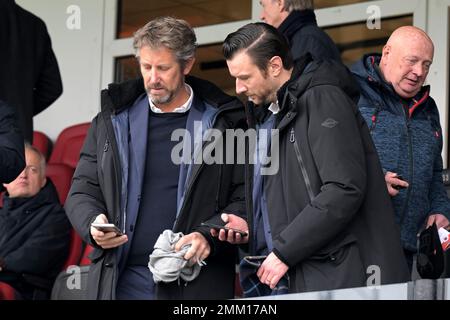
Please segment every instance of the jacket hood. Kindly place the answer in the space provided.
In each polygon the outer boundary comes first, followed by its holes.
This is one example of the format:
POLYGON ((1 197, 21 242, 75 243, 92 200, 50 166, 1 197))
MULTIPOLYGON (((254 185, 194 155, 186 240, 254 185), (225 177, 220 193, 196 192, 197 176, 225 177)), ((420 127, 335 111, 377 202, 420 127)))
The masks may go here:
POLYGON ((287 88, 294 96, 299 97, 302 95, 309 89, 317 86, 328 85, 336 86, 340 88, 356 103, 359 101, 359 86, 346 66, 338 62, 331 60, 316 61, 312 60, 310 54, 308 54, 296 61, 290 80, 281 87, 277 94, 280 104, 283 101, 287 88))
MULTIPOLYGON (((107 89, 102 90, 101 96, 102 102, 102 111, 108 109, 115 113, 119 113, 132 105, 138 97, 145 93, 145 89, 142 77, 119 83, 113 83, 109 85, 107 89)), ((236 99, 236 98, 226 94, 214 84, 206 80, 200 79, 193 76, 186 76, 185 81, 188 84, 193 88, 195 94, 210 105, 217 108, 236 99)))
MULTIPOLYGON (((379 65, 381 58, 381 54, 373 53, 371 54, 365 54, 361 59, 351 66, 351 71, 357 79, 359 83, 365 83, 383 88, 383 92, 387 92, 393 96, 398 97, 394 89, 390 83, 386 82, 380 73, 379 69, 379 65)), ((425 85, 421 89, 415 97, 415 99, 419 101, 424 97, 428 97, 430 89, 430 85, 425 85)))
POLYGON ((383 82, 382 78, 376 70, 374 65, 379 65, 381 58, 381 54, 373 53, 369 54, 365 54, 362 58, 352 65, 350 69, 351 69, 352 73, 361 78, 368 79, 370 78, 378 82, 383 82))

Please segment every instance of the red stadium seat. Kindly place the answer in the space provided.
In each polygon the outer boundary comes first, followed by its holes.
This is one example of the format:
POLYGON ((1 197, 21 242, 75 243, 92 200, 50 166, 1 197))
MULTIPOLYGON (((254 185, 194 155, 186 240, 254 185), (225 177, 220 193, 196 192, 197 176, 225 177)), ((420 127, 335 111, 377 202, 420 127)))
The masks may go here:
POLYGON ((48 136, 44 133, 39 131, 34 131, 33 134, 33 143, 32 145, 40 151, 45 157, 45 158, 47 162, 49 158, 52 150, 52 142, 48 136))
POLYGON ((77 125, 71 126, 66 128, 61 132, 56 141, 50 158, 49 163, 61 163, 65 164, 74 169, 75 169, 79 159, 79 154, 91 123, 83 123, 77 125))
POLYGON ((80 266, 90 265, 91 264, 91 260, 89 258, 89 254, 95 249, 90 245, 86 245, 83 255, 80 262, 80 266))
POLYGON ((9 285, 3 282, 0 282, 0 300, 15 300, 17 297, 15 289, 9 285))
POLYGON ((84 243, 81 238, 78 234, 73 228, 71 231, 71 242, 69 252, 69 256, 68 256, 64 265, 63 270, 66 270, 69 266, 74 265, 78 265, 80 261, 83 251, 84 247, 84 243))
POLYGON ((67 196, 70 189, 72 177, 74 173, 74 169, 65 164, 48 163, 46 170, 46 176, 52 181, 56 188, 58 193, 61 205, 64 205, 67 196))

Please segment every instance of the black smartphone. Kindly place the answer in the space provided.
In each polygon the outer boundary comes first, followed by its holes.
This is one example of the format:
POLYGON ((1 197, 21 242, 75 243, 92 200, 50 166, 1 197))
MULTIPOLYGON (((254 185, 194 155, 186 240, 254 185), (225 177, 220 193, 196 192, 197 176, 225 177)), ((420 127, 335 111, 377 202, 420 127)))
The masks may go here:
POLYGON ((220 231, 220 229, 225 229, 223 230, 228 231, 230 230, 234 232, 239 233, 242 237, 246 237, 248 234, 248 233, 242 230, 231 228, 220 225, 209 223, 201 223, 202 226, 205 226, 214 229, 218 231, 220 231))
POLYGON ((114 224, 104 223, 93 223, 90 225, 100 231, 105 232, 114 232, 119 236, 123 235, 122 231, 116 226, 114 224))
MULTIPOLYGON (((397 190, 399 190, 407 188, 407 187, 399 185, 392 185, 392 189, 393 188, 397 190)), ((400 180, 405 181, 401 175, 396 175, 398 176, 394 177, 400 180)))

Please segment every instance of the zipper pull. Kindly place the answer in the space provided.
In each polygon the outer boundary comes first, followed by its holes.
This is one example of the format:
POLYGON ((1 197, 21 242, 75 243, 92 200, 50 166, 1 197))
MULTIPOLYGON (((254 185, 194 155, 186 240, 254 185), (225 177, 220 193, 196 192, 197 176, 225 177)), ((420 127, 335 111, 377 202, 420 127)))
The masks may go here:
POLYGON ((106 140, 103 151, 106 152, 108 151, 109 146, 109 142, 110 141, 106 140))
POLYGON ((290 142, 293 143, 295 142, 295 139, 294 128, 292 128, 290 134, 290 142))

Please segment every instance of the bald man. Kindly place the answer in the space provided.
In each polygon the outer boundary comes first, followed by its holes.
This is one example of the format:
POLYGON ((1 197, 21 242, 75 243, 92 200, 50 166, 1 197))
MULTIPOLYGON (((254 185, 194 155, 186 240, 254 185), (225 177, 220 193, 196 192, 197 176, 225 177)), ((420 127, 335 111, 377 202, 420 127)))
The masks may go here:
POLYGON ((404 26, 395 30, 384 47, 381 54, 367 54, 351 68, 361 88, 361 95, 358 105, 369 127, 383 167, 388 194, 390 194, 396 215, 396 220, 401 230, 401 238, 406 258, 411 270, 413 257, 417 250, 417 233, 424 224, 430 225, 436 222, 438 228, 449 225, 450 209, 448 198, 443 184, 442 175, 443 164, 441 155, 442 147, 442 134, 437 107, 434 100, 429 96, 430 86, 423 86, 433 60, 434 49, 433 42, 423 30, 412 26, 404 26))

